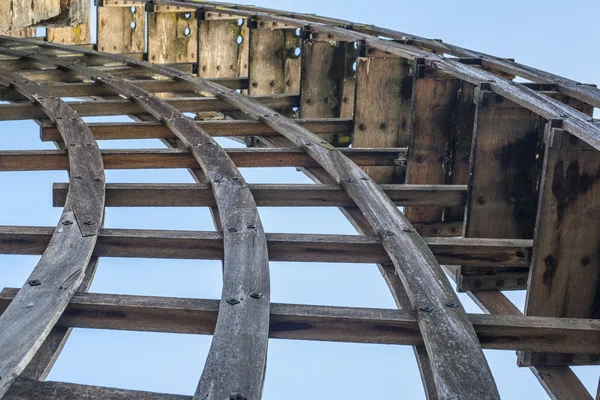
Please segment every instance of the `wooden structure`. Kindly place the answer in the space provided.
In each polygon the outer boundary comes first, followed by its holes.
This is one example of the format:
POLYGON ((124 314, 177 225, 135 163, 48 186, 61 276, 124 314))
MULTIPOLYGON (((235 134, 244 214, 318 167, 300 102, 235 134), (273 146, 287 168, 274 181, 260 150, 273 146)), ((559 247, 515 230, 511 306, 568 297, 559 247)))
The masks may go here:
POLYGON ((68 169, 70 182, 54 185, 54 204, 65 209, 56 227, 0 226, 0 253, 43 255, 22 289, 5 288, 0 295, 0 399, 171 399, 187 397, 43 381, 73 327, 206 334, 213 335, 212 346, 194 399, 260 399, 269 337, 278 338, 414 345, 428 399, 499 399, 499 395, 481 348, 518 351, 519 365, 530 367, 552 399, 593 399, 569 367, 600 363, 600 242, 598 226, 600 212, 600 123, 592 118, 594 107, 600 107, 600 89, 507 60, 400 32, 333 19, 227 4, 186 1, 102 0, 98 6, 98 44, 78 27, 48 35, 47 40, 0 37, 0 80, 2 100, 0 120, 39 120, 42 140, 56 142, 57 150, 0 151, 0 171, 68 169), (270 304, 268 260, 377 263, 400 310, 270 304), (224 278, 222 300, 181 299, 87 293, 99 257, 223 259, 224 278), (191 232, 102 229, 104 207, 208 206, 213 210, 215 232, 191 232), (362 236, 265 234, 256 206, 264 206, 339 206, 362 236), (189 185, 105 183, 104 169, 188 168, 198 183, 189 185), (316 181, 314 185, 248 185, 237 168, 296 166, 316 181), (96 140, 160 138, 169 148, 149 150, 99 150, 96 140), (487 314, 468 315, 446 276, 452 276, 459 291, 468 292, 487 314), (528 290, 524 315, 505 297, 504 290, 528 290), (82 116, 130 115, 130 123, 83 123, 82 116), (223 149, 212 137, 232 137, 249 145, 246 149, 223 149), (80 100, 63 103, 64 96, 80 100))
POLYGON ((90 7, 89 0, 4 0, 0 2, 0 34, 11 34, 23 29, 32 29, 36 26, 53 27, 77 26, 86 23, 89 17, 89 11, 90 7))

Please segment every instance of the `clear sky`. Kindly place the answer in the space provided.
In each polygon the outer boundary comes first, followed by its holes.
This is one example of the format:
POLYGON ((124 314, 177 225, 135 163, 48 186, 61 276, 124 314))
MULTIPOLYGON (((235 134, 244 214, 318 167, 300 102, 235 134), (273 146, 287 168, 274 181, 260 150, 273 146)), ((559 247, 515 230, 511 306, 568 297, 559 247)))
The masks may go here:
MULTIPOLYGON (((442 38, 446 42, 504 57, 588 83, 600 83, 600 54, 597 50, 599 3, 594 0, 557 1, 507 0, 500 2, 431 0, 427 2, 371 0, 367 3, 353 0, 342 2, 307 0, 301 2, 288 0, 274 1, 254 0, 255 5, 323 15, 378 25, 432 38, 442 38)), ((264 400, 337 399, 424 399, 417 367, 410 347, 270 340, 264 400)), ((72 335, 48 379, 80 383, 190 395, 194 393, 210 343, 210 336, 162 334, 76 329, 72 335)), ((388 308, 396 307, 375 265, 271 262, 272 301, 276 302, 388 308)), ((198 261, 105 258, 101 260, 92 292, 182 297, 219 298, 221 287, 220 262, 198 261)), ((61 209, 51 207, 51 187, 53 182, 67 182, 66 172, 0 173, 0 225, 55 226, 61 209)), ((105 226, 115 228, 213 230, 207 208, 171 209, 107 208, 105 226)), ((260 211, 266 232, 283 232, 355 234, 351 226, 336 208, 297 208, 292 210, 262 207, 260 211)), ((485 351, 504 399, 547 399, 544 391, 528 369, 517 367, 514 352, 485 351)), ((2 122, 0 132, 0 149, 53 149, 52 144, 39 142, 38 126, 33 122, 2 122)), ((193 183, 186 170, 134 171, 107 171, 107 182, 193 183)), ((0 256, 0 287, 20 287, 39 259, 32 256, 0 256)), ((251 183, 311 183, 306 177, 291 167, 274 170, 243 169, 244 176, 251 183)), ((102 148, 163 147, 158 140, 100 142, 102 148)), ((600 367, 581 367, 575 369, 590 391, 596 391, 600 367)), ((508 296, 522 309, 524 293, 509 292, 508 296)), ((469 312, 480 312, 464 294, 462 299, 469 312)), ((235 142, 220 140, 225 147, 237 147, 235 142)))

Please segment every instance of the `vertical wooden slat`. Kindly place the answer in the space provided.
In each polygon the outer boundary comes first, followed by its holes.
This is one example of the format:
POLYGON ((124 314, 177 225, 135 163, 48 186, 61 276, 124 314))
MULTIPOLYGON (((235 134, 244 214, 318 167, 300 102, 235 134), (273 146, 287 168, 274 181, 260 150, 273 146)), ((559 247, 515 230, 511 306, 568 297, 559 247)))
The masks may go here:
POLYGON ((90 17, 88 13, 88 19, 86 23, 72 27, 52 28, 47 28, 46 35, 47 41, 51 42, 71 45, 82 44, 87 44, 91 43, 91 36, 90 17))
MULTIPOLYGON (((456 102, 461 82, 448 76, 437 76, 432 69, 419 65, 415 72, 411 112, 411 123, 406 178, 406 183, 415 184, 445 184, 450 175, 452 158, 452 150, 456 127, 455 119, 456 102)), ((429 222, 442 221, 443 213, 443 207, 406 207, 405 214, 411 222, 429 222)))
POLYGON ((238 20, 198 20, 198 77, 206 78, 248 77, 248 28, 246 22, 241 26, 238 25, 238 20), (242 42, 238 43, 238 38, 242 42))
MULTIPOLYGON (((353 139, 353 147, 406 147, 408 143, 408 129, 410 125, 410 106, 412 81, 408 72, 409 68, 405 60, 397 57, 360 57, 357 62, 356 93, 354 119, 355 123, 353 139)), ((378 183, 385 183, 404 182, 403 170, 392 167, 364 167, 365 172, 378 183)))
POLYGON ((148 12, 148 60, 157 63, 174 63, 197 62, 197 53, 198 49, 197 38, 198 33, 197 20, 192 12, 161 12, 148 12))
MULTIPOLYGON (((356 50, 353 42, 322 41, 308 40, 303 42, 302 55, 302 74, 300 93, 301 99, 300 118, 341 118, 343 113, 347 117, 351 118, 352 108, 349 103, 354 100, 355 82, 352 64, 356 58, 356 50)), ((350 144, 351 137, 332 134, 324 138, 335 146, 346 146, 350 144)))
MULTIPOLYGON (((476 98, 476 113, 473 142, 470 189, 468 197, 464 236, 472 238, 516 238, 531 239, 533 235, 537 195, 537 176, 539 172, 540 157, 538 145, 541 135, 543 121, 534 113, 490 92, 478 91, 476 98)), ((458 286, 460 290, 479 289, 476 280, 473 287, 467 287, 462 283, 463 277, 480 273, 478 267, 464 267, 460 269, 458 286)), ((498 279, 493 289, 498 290, 504 289, 503 269, 499 267, 498 279)), ((517 279, 518 285, 509 289, 525 288, 526 280, 525 275, 523 279, 517 279)), ((486 279, 490 280, 495 273, 494 269, 486 269, 486 279)))
MULTIPOLYGON (((546 136, 546 148, 540 195, 532 265, 526 305, 526 315, 538 316, 582 318, 600 318, 598 311, 595 306, 599 299, 600 287, 600 197, 600 153, 572 135, 560 129, 548 128, 546 136)), ((523 353, 519 360, 525 365, 534 365, 545 362, 552 356, 538 353, 523 353)), ((574 356, 553 355, 554 360, 562 358, 567 362, 574 356)))
POLYGON ((146 17, 145 8, 141 6, 134 6, 130 7, 97 7, 97 46, 99 51, 113 53, 138 53, 145 52, 146 46, 146 17))

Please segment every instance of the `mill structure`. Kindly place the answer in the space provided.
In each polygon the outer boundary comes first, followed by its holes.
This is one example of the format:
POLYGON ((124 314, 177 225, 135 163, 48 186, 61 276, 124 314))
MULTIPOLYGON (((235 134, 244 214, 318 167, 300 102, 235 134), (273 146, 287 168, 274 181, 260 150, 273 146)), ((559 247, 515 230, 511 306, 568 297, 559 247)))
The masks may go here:
POLYGON ((21 288, 4 288, 0 294, 0 399, 58 399, 257 400, 261 398, 270 338, 402 345, 413 346, 428 400, 500 399, 482 348, 516 352, 516 363, 529 368, 552 399, 600 399, 600 394, 589 393, 570 367, 600 364, 600 123, 592 117, 600 103, 599 88, 490 55, 406 33, 331 18, 225 3, 194 1, 101 0, 97 2, 97 43, 91 44, 89 20, 75 26, 49 27, 41 38, 30 27, 0 39, 0 120, 37 120, 43 141, 54 142, 57 149, 0 151, 0 171, 68 170, 69 182, 53 185, 53 205, 64 209, 55 227, 0 226, 0 253, 41 255, 40 261, 21 288), (194 397, 45 381, 72 328, 89 328, 212 335, 212 344, 194 397), (270 303, 269 261, 376 263, 397 305, 397 310, 270 303), (125 257, 223 260, 222 299, 192 299, 87 293, 100 257, 125 257), (215 230, 206 232, 103 229, 105 207, 191 207, 211 207, 215 230), (338 207, 359 232, 358 236, 264 232, 258 207, 338 207), (105 182, 105 169, 185 168, 192 174, 196 184, 120 184, 105 182), (241 167, 296 167, 309 176, 315 184, 246 184, 241 167), (97 141, 160 138, 167 147, 160 149, 101 150, 97 141), (467 314, 455 291, 468 293, 485 314, 467 314), (524 314, 502 292, 513 290, 527 290, 524 314), (131 122, 85 123, 83 117, 128 115, 131 122), (246 144, 246 148, 224 149, 213 138, 226 137, 246 144))

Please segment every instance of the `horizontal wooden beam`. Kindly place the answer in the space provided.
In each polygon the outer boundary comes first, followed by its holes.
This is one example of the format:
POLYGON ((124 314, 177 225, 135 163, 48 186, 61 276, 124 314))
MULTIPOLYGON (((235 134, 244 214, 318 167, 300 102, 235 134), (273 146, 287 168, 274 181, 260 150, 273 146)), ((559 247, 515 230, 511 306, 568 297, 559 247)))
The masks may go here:
MULTIPOLYGON (((76 82, 74 83, 51 84, 43 86, 47 93, 57 97, 68 97, 72 98, 80 97, 99 96, 114 95, 113 91, 105 85, 89 82, 76 82)), ((138 79, 129 81, 138 87, 151 93, 173 93, 177 92, 186 94, 195 93, 194 89, 185 81, 177 81, 166 79, 138 79)), ((248 80, 245 78, 218 78, 210 80, 231 89, 248 89, 248 80)), ((9 89, 3 89, 0 93, 1 99, 5 101, 9 101, 18 100, 22 98, 9 89)))
MULTIPOLYGON (((130 123, 89 123, 88 126, 97 140, 134 139, 146 139, 150 138, 171 139, 176 137, 164 124, 149 122, 132 122, 130 123)), ((266 125, 256 121, 228 120, 215 120, 213 121, 196 121, 199 126, 212 136, 230 137, 257 136, 280 136, 277 132, 266 125)), ((349 119, 312 119, 295 121, 315 134, 350 134, 353 130, 353 121, 349 119)), ((41 141, 63 141, 55 126, 41 126, 41 141)))
MULTIPOLYGON (((172 168, 199 168, 198 163, 189 151, 180 149, 153 149, 149 150, 101 150, 105 169, 149 169, 172 168)), ((282 149, 258 148, 240 149, 226 149, 227 153, 238 167, 319 167, 318 163, 311 159, 303 150, 295 148, 282 149)), ((67 170, 69 166, 67 152, 63 150, 33 150, 29 151, 0 151, 0 171, 20 171, 67 170)), ((406 158, 406 149, 402 148, 395 149, 341 149, 342 152, 358 165, 395 165, 406 158)))
MULTIPOLYGON (((118 295, 90 293, 76 293, 57 325, 78 328, 138 331, 190 334, 213 334, 219 306, 219 300, 118 295)), ((318 306, 271 303, 270 338, 362 343, 423 346, 423 341, 413 312, 400 310, 318 306)), ((600 320, 469 314, 469 318, 483 347, 488 349, 507 350, 556 351, 577 354, 600 353, 600 320)), ((18 289, 6 288, 0 294, 0 311, 4 310, 18 293, 18 289)))
MULTIPOLYGON (((144 230, 104 229, 100 233, 93 256, 102 257, 197 259, 223 259, 223 236, 216 232, 144 230)), ((266 234, 270 261, 334 262, 347 263, 391 263, 390 259, 377 237, 354 235, 331 235, 285 234, 266 234)), ((440 263, 451 265, 477 265, 486 266, 505 265, 527 267, 530 261, 531 241, 527 240, 466 239, 460 238, 425 238, 425 242, 429 247, 440 263)), ((50 227, 22 227, 0 226, 0 254, 19 254, 36 255, 41 254, 47 246, 54 229, 50 227)))
MULTIPOLYGON (((125 100, 103 100, 101 101, 86 101, 70 102, 69 106, 82 117, 91 116, 139 115, 147 115, 146 111, 133 101, 125 100)), ((211 97, 164 98, 165 102, 182 112, 227 111, 234 111, 238 109, 224 101, 211 97)), ((13 120, 42 119, 46 117, 45 113, 38 107, 28 102, 22 103, 0 104, 0 121, 13 120)), ((296 95, 271 95, 267 96, 256 96, 252 98, 272 109, 281 109, 297 107, 300 98, 296 95)))
POLYGON ((192 396, 169 394, 132 390, 59 382, 34 380, 20 378, 15 381, 3 399, 6 400, 29 400, 33 398, 51 400, 72 400, 76 399, 85 400, 98 400, 102 399, 119 400, 128 400, 132 399, 141 400, 192 400, 192 396))
MULTIPOLYGON (((210 185, 206 184, 106 184, 106 206, 113 207, 215 207, 216 203, 210 185)), ((349 196, 339 185, 331 184, 250 184, 250 189, 258 206, 281 207, 313 207, 317 206, 338 207, 351 207, 355 205, 349 196)), ((380 185, 396 205, 460 206, 465 204, 467 187, 460 185, 380 185)), ((63 207, 69 186, 69 183, 55 183, 53 187, 53 206, 58 207, 63 207)))

